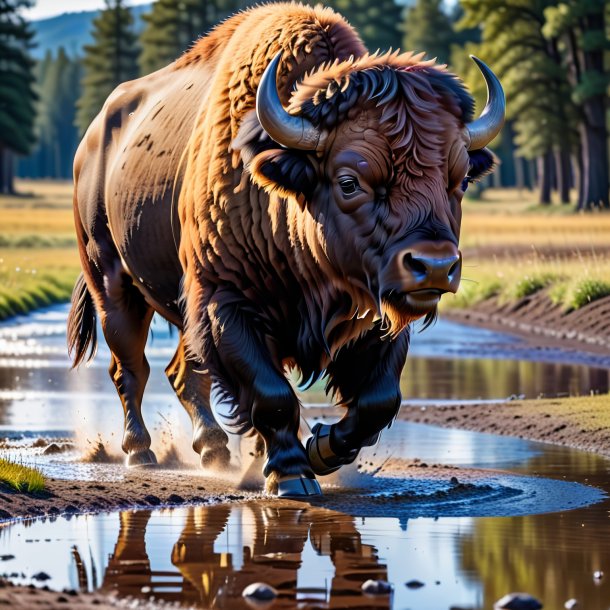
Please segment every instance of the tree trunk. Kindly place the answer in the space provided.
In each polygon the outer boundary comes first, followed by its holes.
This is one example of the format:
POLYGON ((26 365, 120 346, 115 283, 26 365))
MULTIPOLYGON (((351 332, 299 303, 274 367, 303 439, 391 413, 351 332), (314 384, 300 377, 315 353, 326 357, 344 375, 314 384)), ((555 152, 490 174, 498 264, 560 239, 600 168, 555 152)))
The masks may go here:
POLYGON ((605 123, 605 113, 604 100, 598 97, 589 99, 584 105, 585 119, 580 128, 582 147, 582 190, 578 205, 578 210, 590 210, 596 208, 610 208, 607 135, 607 131, 605 123))
POLYGON ((14 194, 14 173, 12 152, 8 149, 4 147, 0 147, 0 193, 5 194, 14 194))
POLYGON ((566 204, 570 203, 571 168, 569 150, 561 149, 555 151, 555 172, 557 183, 557 189, 559 193, 561 203, 566 204))
POLYGON ((539 202, 540 205, 550 205, 551 201, 552 171, 552 152, 548 152, 538 158, 537 162, 538 168, 539 202))
POLYGON ((515 163, 515 174, 516 186, 519 192, 525 188, 525 182, 524 167, 523 162, 521 158, 516 155, 514 159, 515 163))

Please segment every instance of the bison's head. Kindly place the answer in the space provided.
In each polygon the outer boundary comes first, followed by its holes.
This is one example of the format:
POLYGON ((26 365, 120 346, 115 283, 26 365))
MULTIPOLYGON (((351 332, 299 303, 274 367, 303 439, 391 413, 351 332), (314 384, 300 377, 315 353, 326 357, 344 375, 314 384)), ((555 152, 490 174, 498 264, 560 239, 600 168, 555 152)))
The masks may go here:
POLYGON ((473 120, 473 101, 459 80, 442 68, 411 55, 386 54, 324 65, 303 78, 295 87, 287 110, 283 107, 278 91, 280 55, 276 56, 263 75, 257 95, 257 115, 263 128, 282 148, 276 146, 257 155, 250 166, 254 179, 268 190, 292 196, 316 226, 315 234, 335 275, 368 295, 389 324, 391 334, 399 332, 410 322, 425 315, 432 316, 443 293, 456 291, 460 282, 462 261, 458 246, 461 217, 461 200, 467 183, 492 169, 493 155, 483 147, 498 134, 504 120, 504 96, 500 84, 488 67, 474 57, 488 85, 488 103, 480 118, 473 120))

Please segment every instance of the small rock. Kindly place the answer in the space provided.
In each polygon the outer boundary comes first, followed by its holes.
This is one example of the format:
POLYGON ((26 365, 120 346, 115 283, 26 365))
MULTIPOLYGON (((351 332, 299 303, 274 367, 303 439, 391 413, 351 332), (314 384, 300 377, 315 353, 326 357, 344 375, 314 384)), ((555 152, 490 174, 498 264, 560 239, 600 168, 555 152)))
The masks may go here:
POLYGON ((0 520, 12 519, 12 514, 7 511, 0 509, 0 520))
POLYGON ((68 598, 62 595, 60 595, 57 599, 56 601, 60 603, 68 603, 68 598))
POLYGON ((151 592, 152 590, 150 586, 145 586, 141 587, 141 593, 146 594, 152 593, 151 592))
POLYGON ((603 579, 604 575, 603 571, 599 570, 594 572, 593 575, 594 580, 599 581, 603 579))
POLYGON ((532 596, 526 593, 511 593, 506 595, 494 604, 494 610, 539 610, 543 607, 541 602, 532 596))
POLYGON ((278 594, 277 590, 268 584, 259 582, 249 584, 242 592, 242 597, 258 601, 270 601, 276 598, 278 594))
POLYGON ((43 455, 53 455, 55 454, 62 453, 62 448, 56 443, 51 443, 45 449, 44 448, 43 455))
POLYGON ((450 483, 453 485, 459 485, 459 481, 457 477, 453 476, 452 476, 450 480, 450 483))
POLYGON ((409 581, 405 583, 405 586, 410 589, 418 589, 423 587, 426 585, 422 582, 414 579, 409 581))
POLYGON ((32 576, 32 580, 41 581, 46 581, 51 579, 50 575, 42 571, 37 573, 32 576))
POLYGON ((372 595, 382 595, 391 593, 393 589, 392 585, 386 581, 382 580, 377 580, 369 579, 362 584, 361 588, 364 593, 372 595))
POLYGON ((181 496, 177 494, 171 494, 168 498, 168 503, 173 504, 183 504, 186 500, 181 496))
POLYGON ((10 560, 15 559, 15 556, 11 554, 3 554, 5 555, 0 555, 0 561, 6 561, 10 560))
POLYGON ((578 602, 575 598, 571 598, 564 603, 564 607, 568 610, 578 607, 579 603, 578 602))
POLYGON ((40 448, 45 447, 48 443, 48 441, 42 438, 38 438, 37 440, 33 442, 32 447, 36 448, 40 448))
POLYGON ((157 506, 161 504, 161 500, 156 496, 151 494, 150 495, 146 495, 144 498, 145 501, 152 505, 157 506))

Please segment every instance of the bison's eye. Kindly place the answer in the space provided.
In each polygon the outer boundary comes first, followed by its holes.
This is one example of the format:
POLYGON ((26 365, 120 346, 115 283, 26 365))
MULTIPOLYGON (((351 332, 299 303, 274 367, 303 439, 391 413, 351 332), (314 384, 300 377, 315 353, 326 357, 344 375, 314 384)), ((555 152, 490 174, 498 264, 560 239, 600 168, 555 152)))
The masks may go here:
POLYGON ((354 194, 360 190, 360 185, 358 181, 355 177, 349 176, 341 176, 338 181, 340 187, 344 195, 348 196, 354 194))

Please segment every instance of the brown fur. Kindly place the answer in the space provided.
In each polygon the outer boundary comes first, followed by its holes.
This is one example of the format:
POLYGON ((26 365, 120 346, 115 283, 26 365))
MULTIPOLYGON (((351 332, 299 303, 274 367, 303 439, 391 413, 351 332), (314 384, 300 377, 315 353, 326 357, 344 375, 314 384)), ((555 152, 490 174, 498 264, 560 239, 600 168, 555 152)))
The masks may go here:
POLYGON ((383 418, 367 415, 375 425, 385 425, 397 404, 396 378, 406 355, 405 325, 425 312, 411 310, 391 293, 401 289, 394 272, 405 248, 415 239, 459 240, 461 185, 470 165, 462 126, 472 118, 472 100, 453 75, 413 54, 368 55, 359 37, 343 18, 328 9, 291 4, 272 4, 245 11, 225 21, 172 65, 146 77, 119 86, 86 133, 75 160, 75 217, 84 278, 90 298, 78 290, 71 315, 71 335, 78 360, 84 352, 92 317, 81 310, 93 301, 113 357, 110 371, 124 405, 126 421, 124 447, 134 460, 148 460, 150 440, 140 415, 141 399, 148 372, 143 348, 153 310, 160 313, 181 329, 180 345, 168 373, 195 426, 194 448, 209 457, 210 439, 223 440, 209 413, 211 391, 219 417, 227 426, 242 432, 253 426, 264 434, 268 455, 267 474, 304 473, 303 448, 297 449, 298 402, 284 376, 284 365, 297 366, 305 380, 315 380, 328 369, 338 379, 329 383, 340 400, 366 393, 372 369, 387 383, 374 399, 383 401, 383 418), (263 71, 278 52, 282 56, 277 90, 288 111, 301 114, 322 130, 324 146, 318 153, 286 150, 266 136, 254 112, 256 94, 263 71), (357 391, 341 363, 356 359, 351 348, 377 355, 379 362, 362 376, 357 391), (342 195, 337 182, 343 163, 356 168, 361 189, 354 197, 342 195), (379 342, 380 318, 390 324, 386 345, 379 342))

